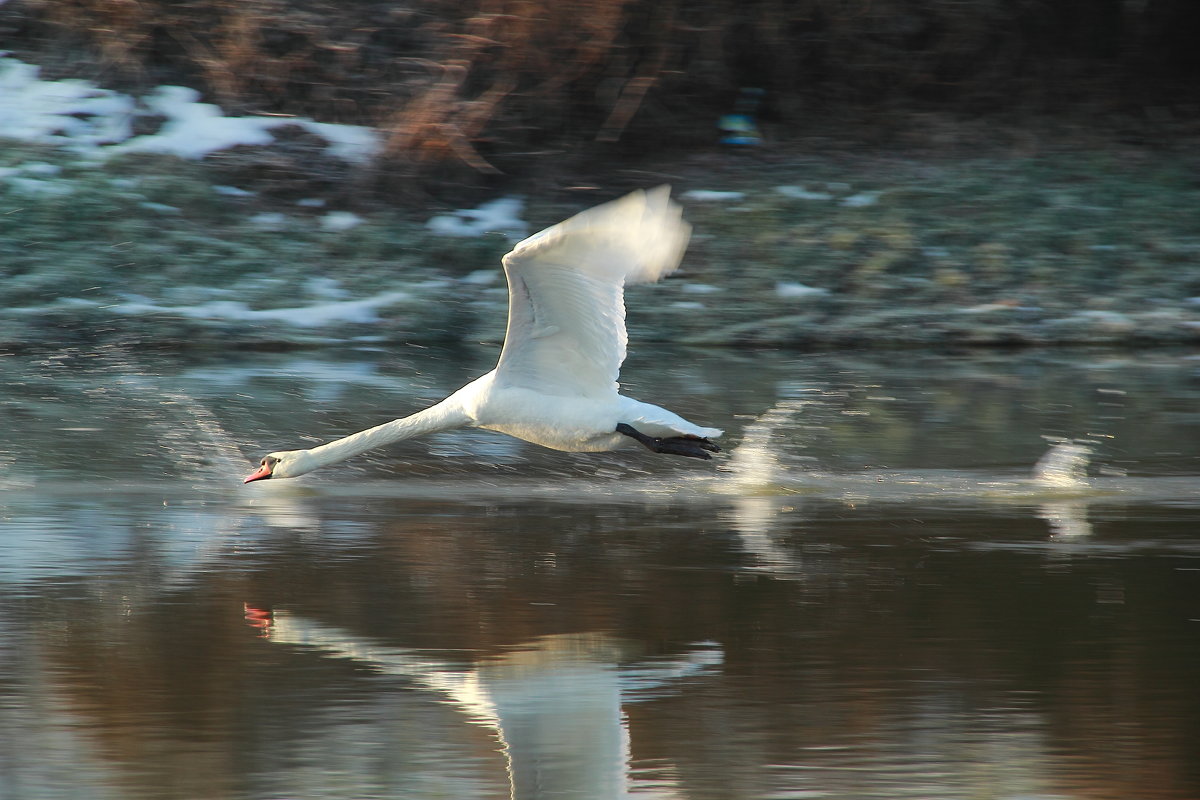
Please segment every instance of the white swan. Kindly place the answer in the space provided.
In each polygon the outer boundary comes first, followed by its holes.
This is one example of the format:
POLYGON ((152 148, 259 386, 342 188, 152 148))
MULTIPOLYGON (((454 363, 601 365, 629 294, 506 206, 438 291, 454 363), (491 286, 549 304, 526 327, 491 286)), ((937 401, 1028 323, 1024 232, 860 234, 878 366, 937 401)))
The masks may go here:
POLYGON ((243 482, 298 476, 382 445, 428 433, 466 426, 494 430, 556 450, 583 452, 608 451, 634 440, 655 452, 706 459, 720 449, 708 440, 722 430, 698 426, 663 408, 619 395, 617 377, 626 353, 623 290, 626 283, 652 282, 677 268, 691 230, 665 187, 637 192, 583 212, 522 241, 503 260, 510 292, 507 337, 496 368, 425 410, 311 449, 273 452, 243 482))

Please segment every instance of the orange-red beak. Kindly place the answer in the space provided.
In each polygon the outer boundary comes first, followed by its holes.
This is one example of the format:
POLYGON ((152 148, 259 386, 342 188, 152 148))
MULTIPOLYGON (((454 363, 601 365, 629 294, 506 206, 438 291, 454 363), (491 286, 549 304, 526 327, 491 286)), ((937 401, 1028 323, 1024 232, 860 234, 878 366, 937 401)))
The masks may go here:
POLYGON ((267 464, 263 464, 259 469, 245 478, 243 482, 244 484, 272 477, 271 467, 267 464))

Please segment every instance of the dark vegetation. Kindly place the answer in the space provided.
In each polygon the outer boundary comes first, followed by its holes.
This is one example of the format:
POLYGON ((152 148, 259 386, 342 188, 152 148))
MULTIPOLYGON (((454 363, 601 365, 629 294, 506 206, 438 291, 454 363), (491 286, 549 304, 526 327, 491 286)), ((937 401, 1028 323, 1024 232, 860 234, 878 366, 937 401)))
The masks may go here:
POLYGON ((375 126, 387 136, 386 155, 366 182, 387 190, 412 189, 414 176, 426 187, 528 177, 551 169, 565 181, 593 159, 712 146, 717 117, 730 111, 744 86, 765 90, 760 116, 771 143, 782 144, 831 133, 876 144, 926 124, 923 114, 986 115, 1011 126, 1064 117, 1135 141, 1179 132, 1194 123, 1200 70, 1200 3, 1190 0, 442 0, 399 2, 285 0, 20 0, 0 6, 0 42, 18 55, 43 66, 46 77, 80 76, 131 92, 169 82, 193 86, 231 113, 278 113, 375 126))

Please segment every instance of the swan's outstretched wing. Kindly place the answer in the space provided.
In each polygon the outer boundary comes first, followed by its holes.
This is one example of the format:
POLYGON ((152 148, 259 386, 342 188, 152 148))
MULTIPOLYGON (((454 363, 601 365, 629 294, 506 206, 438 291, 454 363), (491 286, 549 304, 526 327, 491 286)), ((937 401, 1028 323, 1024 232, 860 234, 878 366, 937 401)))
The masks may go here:
POLYGON ((536 389, 544 394, 603 398, 613 393, 627 343, 623 289, 626 283, 653 282, 676 268, 690 236, 690 226, 682 220, 680 207, 669 200, 669 186, 647 191, 637 191, 615 201, 588 210, 520 242, 504 259, 510 294, 507 334, 495 376, 504 384, 536 389))

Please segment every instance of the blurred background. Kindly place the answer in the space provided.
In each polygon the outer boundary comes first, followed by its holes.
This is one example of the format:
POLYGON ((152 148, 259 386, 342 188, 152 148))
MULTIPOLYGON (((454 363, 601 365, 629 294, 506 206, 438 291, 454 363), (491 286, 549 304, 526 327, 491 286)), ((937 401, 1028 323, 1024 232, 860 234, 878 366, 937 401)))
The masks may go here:
MULTIPOLYGON (((0 200, 0 305, 37 311, 0 317, 0 342, 23 346, 65 336, 81 325, 117 338, 193 344, 233 336, 248 344, 301 343, 313 331, 248 312, 369 298, 374 334, 411 341, 492 340, 502 327, 486 320, 504 305, 495 260, 522 236, 632 188, 672 183, 698 233, 681 275, 660 289, 657 318, 631 322, 642 338, 712 344, 812 346, 878 344, 1194 343, 1200 336, 1200 236, 1193 211, 1200 200, 1198 6, 1189 0, 845 0, 654 2, 607 0, 377 3, 66 0, 11 0, 0 7, 0 200), (244 307, 212 306, 229 290, 244 307), (410 303, 381 293, 405 285, 410 303)), ((340 313, 320 324, 325 338, 353 320, 340 313)))
POLYGON ((1188 0, 800 0, 657 2, 631 0, 360 2, 56 0, 25 0, 2 4, 4 47, 55 77, 80 77, 135 93, 166 83, 190 86, 229 112, 287 114, 376 127, 386 136, 380 181, 418 172, 466 181, 499 174, 515 180, 546 168, 594 170, 587 157, 652 154, 663 160, 714 143, 718 119, 733 112, 750 115, 771 144, 796 146, 815 135, 878 145, 924 143, 936 149, 963 145, 980 131, 966 122, 986 118, 990 126, 1026 127, 1028 149, 1044 124, 1071 125, 1129 144, 1159 142, 1170 133, 1195 132, 1200 8, 1188 0))

